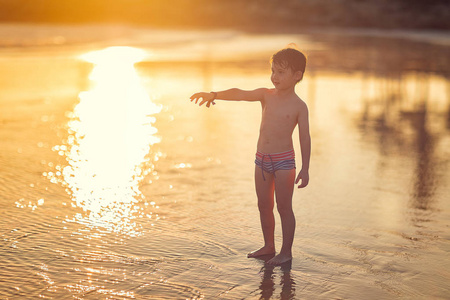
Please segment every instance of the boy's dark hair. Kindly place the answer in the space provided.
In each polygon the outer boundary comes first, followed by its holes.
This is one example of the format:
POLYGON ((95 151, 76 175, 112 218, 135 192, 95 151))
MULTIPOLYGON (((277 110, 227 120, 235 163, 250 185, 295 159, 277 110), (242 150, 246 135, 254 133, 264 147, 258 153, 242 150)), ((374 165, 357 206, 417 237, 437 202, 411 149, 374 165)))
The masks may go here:
POLYGON ((300 51, 293 48, 286 48, 279 51, 272 56, 271 63, 274 64, 278 64, 284 67, 290 68, 293 72, 300 71, 304 74, 306 66, 306 56, 300 51))

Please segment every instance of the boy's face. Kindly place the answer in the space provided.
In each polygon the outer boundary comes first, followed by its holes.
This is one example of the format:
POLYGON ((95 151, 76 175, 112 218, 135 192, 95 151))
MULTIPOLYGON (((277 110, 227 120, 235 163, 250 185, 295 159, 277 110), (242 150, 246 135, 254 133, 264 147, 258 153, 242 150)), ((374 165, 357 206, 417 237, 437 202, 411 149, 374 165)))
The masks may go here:
POLYGON ((276 89, 287 89, 295 86, 297 82, 301 80, 302 76, 302 72, 300 71, 295 72, 285 64, 273 63, 272 66, 272 71, 271 80, 274 85, 276 89))

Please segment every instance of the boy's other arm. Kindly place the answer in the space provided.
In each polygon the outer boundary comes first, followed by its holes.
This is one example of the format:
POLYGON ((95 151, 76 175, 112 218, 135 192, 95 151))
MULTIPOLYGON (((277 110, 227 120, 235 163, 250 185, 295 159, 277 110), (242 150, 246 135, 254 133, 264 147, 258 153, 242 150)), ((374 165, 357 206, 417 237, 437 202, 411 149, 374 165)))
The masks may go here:
POLYGON ((200 99, 199 105, 201 106, 205 103, 207 103, 206 106, 209 107, 211 103, 215 100, 242 101, 262 101, 264 97, 264 93, 268 90, 265 88, 261 88, 249 91, 236 88, 215 92, 208 93, 204 92, 195 93, 190 97, 191 101, 195 101, 196 105, 200 99))
POLYGON ((297 177, 295 183, 297 184, 301 178, 301 183, 297 188, 303 188, 307 186, 309 182, 309 169, 311 150, 311 141, 309 129, 309 124, 308 109, 305 103, 302 103, 302 108, 299 114, 298 122, 299 130, 299 134, 300 144, 302 159, 302 168, 297 177))

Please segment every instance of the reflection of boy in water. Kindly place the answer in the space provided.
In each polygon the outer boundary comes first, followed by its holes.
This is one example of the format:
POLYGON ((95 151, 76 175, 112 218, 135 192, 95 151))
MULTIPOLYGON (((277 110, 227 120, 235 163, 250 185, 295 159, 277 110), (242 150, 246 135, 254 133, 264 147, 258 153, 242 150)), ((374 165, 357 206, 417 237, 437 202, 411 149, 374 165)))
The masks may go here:
POLYGON ((275 87, 274 89, 261 88, 249 91, 245 91, 237 88, 211 93, 202 92, 191 95, 191 101, 199 102, 200 107, 205 103, 208 108, 214 100, 259 101, 262 106, 262 116, 255 163, 255 184, 265 245, 261 248, 247 255, 251 258, 275 253, 274 233, 275 223, 273 211, 274 205, 274 193, 276 197, 277 208, 281 218, 283 241, 280 253, 267 262, 271 265, 279 265, 292 259, 292 247, 295 229, 295 218, 292 208, 293 185, 301 180, 300 188, 307 186, 309 179, 309 167, 311 147, 307 105, 295 94, 295 86, 303 77, 306 64, 306 58, 300 51, 290 48, 286 48, 273 55, 271 80, 275 87), (302 167, 296 178, 292 136, 294 128, 298 125, 299 129, 300 143, 302 162, 302 167))

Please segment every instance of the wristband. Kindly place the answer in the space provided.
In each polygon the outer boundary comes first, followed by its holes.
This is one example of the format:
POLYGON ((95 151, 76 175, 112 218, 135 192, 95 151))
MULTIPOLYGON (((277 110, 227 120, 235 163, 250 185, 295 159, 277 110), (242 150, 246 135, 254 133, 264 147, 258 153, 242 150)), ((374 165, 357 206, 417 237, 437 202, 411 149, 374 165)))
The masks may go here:
POLYGON ((217 97, 217 92, 210 91, 212 92, 209 92, 213 94, 213 99, 210 101, 214 101, 217 97))

